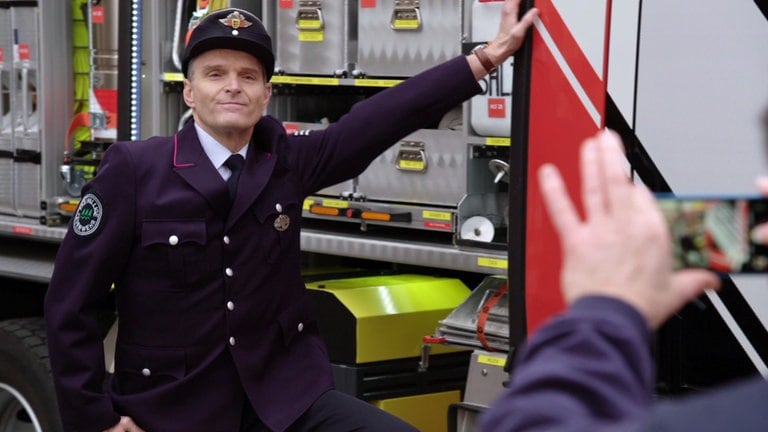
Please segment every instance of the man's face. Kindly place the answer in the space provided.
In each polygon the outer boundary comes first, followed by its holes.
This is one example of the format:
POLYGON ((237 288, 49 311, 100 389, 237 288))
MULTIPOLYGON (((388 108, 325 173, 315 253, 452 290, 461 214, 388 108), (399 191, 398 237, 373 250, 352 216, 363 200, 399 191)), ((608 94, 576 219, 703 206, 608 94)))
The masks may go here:
POLYGON ((196 123, 218 140, 223 142, 229 137, 245 137, 246 141, 250 138, 253 126, 257 123, 266 109, 271 95, 271 84, 265 82, 265 74, 261 63, 254 57, 240 50, 214 49, 205 52, 193 59, 189 66, 188 78, 184 80, 184 100, 191 107, 196 123))

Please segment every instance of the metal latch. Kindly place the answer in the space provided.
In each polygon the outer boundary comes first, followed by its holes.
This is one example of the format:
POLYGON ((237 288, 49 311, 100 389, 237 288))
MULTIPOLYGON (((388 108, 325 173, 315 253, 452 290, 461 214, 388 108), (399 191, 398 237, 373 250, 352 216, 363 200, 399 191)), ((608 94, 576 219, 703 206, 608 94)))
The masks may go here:
POLYGON ((398 151, 395 163, 398 170, 418 172, 425 172, 427 169, 427 159, 424 142, 403 140, 405 141, 400 141, 400 147, 398 151))
POLYGON ((319 0, 303 0, 299 2, 299 7, 296 19, 296 28, 301 31, 310 30, 324 30, 324 20, 322 12, 322 2, 319 0))
POLYGON ((396 0, 394 9, 391 17, 390 26, 393 30, 404 31, 417 31, 421 29, 422 21, 420 11, 420 0, 396 0))

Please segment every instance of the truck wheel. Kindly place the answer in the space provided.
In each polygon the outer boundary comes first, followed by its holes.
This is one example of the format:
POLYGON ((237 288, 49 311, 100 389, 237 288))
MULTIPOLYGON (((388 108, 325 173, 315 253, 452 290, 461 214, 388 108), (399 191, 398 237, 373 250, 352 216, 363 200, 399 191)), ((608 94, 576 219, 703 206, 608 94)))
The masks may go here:
POLYGON ((59 431, 63 429, 60 422, 53 383, 51 377, 43 318, 30 318, 28 319, 15 319, 0 322, 0 432, 36 432, 59 431))

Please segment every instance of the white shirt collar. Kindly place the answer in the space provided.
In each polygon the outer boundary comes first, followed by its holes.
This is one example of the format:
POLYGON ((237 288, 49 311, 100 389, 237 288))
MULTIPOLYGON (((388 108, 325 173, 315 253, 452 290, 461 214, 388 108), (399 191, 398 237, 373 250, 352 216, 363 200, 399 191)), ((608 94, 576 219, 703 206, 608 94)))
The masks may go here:
MULTIPOLYGON (((229 177, 230 173, 229 169, 222 164, 232 155, 232 152, 201 128, 198 124, 194 124, 201 144, 205 153, 213 165, 219 172, 225 180, 229 177)), ((249 142, 237 152, 245 158, 249 147, 249 142)))

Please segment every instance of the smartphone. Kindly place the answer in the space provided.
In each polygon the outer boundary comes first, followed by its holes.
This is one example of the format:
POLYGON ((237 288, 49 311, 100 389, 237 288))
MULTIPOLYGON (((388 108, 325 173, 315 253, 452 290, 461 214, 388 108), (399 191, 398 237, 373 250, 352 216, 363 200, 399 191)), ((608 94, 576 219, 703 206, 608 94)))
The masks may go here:
POLYGON ((675 268, 703 268, 724 273, 768 273, 768 246, 757 244, 751 241, 750 234, 753 227, 761 223, 768 222, 768 199, 756 196, 705 197, 701 196, 676 196, 668 194, 661 194, 656 196, 660 207, 668 223, 673 243, 675 268))

